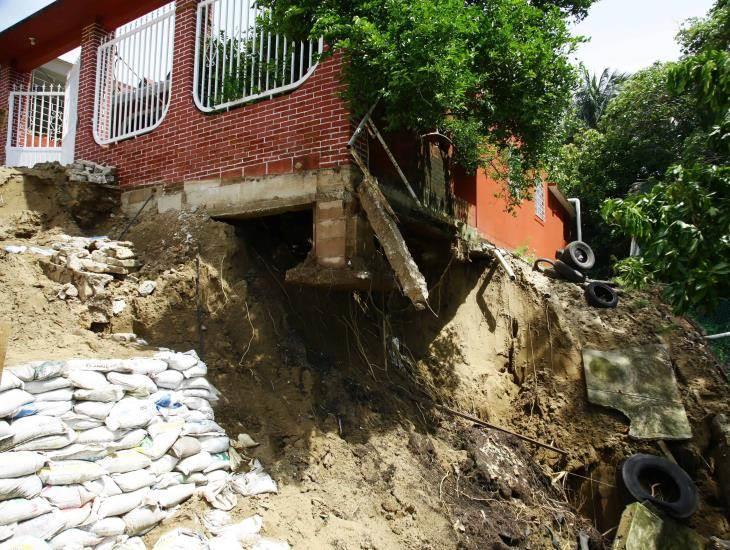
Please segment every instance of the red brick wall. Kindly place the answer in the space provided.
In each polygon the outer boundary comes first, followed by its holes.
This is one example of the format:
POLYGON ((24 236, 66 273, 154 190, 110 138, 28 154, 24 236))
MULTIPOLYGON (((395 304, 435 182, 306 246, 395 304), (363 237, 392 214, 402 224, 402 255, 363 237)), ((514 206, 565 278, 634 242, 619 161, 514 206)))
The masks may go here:
POLYGON ((20 72, 11 67, 5 66, 0 66, 0 165, 5 164, 5 149, 7 134, 9 95, 16 87, 24 89, 27 89, 31 81, 31 74, 20 72))
POLYGON ((177 184, 183 181, 220 177, 258 176, 321 168, 329 168, 350 164, 346 146, 351 130, 349 110, 339 96, 342 86, 339 80, 342 58, 338 54, 322 62, 308 80, 293 92, 221 113, 207 114, 200 112, 194 104, 192 95, 196 14, 197 0, 178 0, 176 11, 174 57, 170 108, 163 123, 150 133, 103 147, 95 143, 92 132, 94 92, 96 73, 96 52, 103 29, 97 26, 88 26, 83 35, 76 144, 76 158, 118 166, 121 186, 135 186, 154 183, 177 184))

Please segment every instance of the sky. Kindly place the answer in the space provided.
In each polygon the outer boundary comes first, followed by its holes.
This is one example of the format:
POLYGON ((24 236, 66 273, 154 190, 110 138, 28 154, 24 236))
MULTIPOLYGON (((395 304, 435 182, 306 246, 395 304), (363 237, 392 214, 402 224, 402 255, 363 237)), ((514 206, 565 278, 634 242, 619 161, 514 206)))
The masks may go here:
MULTIPOLYGON (((600 73, 604 68, 609 67, 624 72, 633 72, 658 60, 663 61, 677 59, 680 52, 674 38, 682 22, 688 18, 705 15, 714 0, 600 0, 591 7, 588 17, 574 27, 574 33, 591 38, 590 42, 582 45, 577 53, 576 61, 584 63, 591 72, 600 73)), ((48 4, 53 0, 0 0, 0 31, 48 4)), ((77 52, 63 57, 73 62, 77 52)))

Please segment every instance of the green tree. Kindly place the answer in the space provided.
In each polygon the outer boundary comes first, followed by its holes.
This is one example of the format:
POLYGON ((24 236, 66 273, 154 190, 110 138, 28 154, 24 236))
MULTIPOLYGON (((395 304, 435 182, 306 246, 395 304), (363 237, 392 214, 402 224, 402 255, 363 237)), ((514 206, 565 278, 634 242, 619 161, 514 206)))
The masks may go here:
POLYGON ((591 75, 585 67, 581 67, 581 84, 575 98, 577 116, 590 128, 596 128, 599 121, 611 100, 618 95, 622 85, 628 78, 626 74, 615 71, 611 71, 607 68, 602 71, 601 75, 597 78, 595 74, 591 75))

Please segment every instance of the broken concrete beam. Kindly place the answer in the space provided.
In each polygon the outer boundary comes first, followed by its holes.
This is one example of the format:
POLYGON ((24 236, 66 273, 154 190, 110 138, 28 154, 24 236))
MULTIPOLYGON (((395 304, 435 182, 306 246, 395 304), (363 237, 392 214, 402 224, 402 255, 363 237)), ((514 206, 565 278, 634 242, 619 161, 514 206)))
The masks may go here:
POLYGON ((86 273, 69 267, 56 264, 42 258, 39 263, 46 276, 50 279, 61 284, 72 283, 78 290, 80 300, 85 301, 95 295, 104 293, 106 285, 113 280, 113 276, 101 273, 86 273))
POLYGON ((380 190, 376 181, 363 164, 364 177, 358 188, 358 196, 372 228, 385 253, 387 258, 404 293, 411 301, 417 309, 424 309, 428 299, 428 291, 425 279, 412 257, 403 237, 396 223, 394 214, 390 206, 380 190))

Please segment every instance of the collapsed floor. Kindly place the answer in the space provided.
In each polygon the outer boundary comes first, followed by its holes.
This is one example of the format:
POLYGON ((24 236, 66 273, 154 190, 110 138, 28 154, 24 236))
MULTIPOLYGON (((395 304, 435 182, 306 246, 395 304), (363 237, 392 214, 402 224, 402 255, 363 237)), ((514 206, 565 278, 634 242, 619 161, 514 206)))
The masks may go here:
MULTIPOLYGON (((625 294, 618 310, 599 310, 588 307, 579 288, 532 271, 527 263, 513 259, 518 281, 511 282, 495 263, 462 264, 452 259, 447 246, 441 251, 413 248, 429 283, 431 311, 417 312, 397 293, 341 293, 284 285, 284 272, 306 257, 308 218, 302 214, 231 225, 213 221, 200 212, 143 214, 125 235, 139 255, 140 270, 108 282, 106 299, 91 302, 58 295, 64 284, 48 279, 35 253, 0 253, 0 317, 13 320, 8 364, 44 357, 128 357, 154 351, 137 340, 118 336, 133 333, 151 344, 183 351, 194 347, 209 365, 209 380, 224 392, 215 416, 229 434, 250 433, 260 444, 255 453, 279 483, 280 493, 241 504, 236 517, 262 514, 268 535, 288 540, 295 548, 574 548, 580 532, 590 535, 594 548, 609 544, 624 504, 616 486, 616 467, 629 455, 639 451, 661 454, 657 446, 628 439, 628 422, 621 414, 587 404, 581 361, 583 347, 607 349, 661 342, 668 346, 694 436, 690 442, 669 444, 673 454, 698 483, 702 503, 689 524, 704 536, 730 537, 727 512, 713 476, 710 418, 728 410, 727 386, 697 329, 647 293, 625 294), (566 450, 564 456, 446 415, 436 405, 444 404, 566 450), (142 297, 137 287, 145 279, 157 283, 153 293, 142 297), (125 307, 98 313, 116 301, 125 307)), ((0 249, 8 245, 47 247, 63 235, 120 235, 130 224, 91 184, 69 186, 52 172, 0 172, 0 249)), ((175 525, 199 527, 197 505, 191 502, 175 520, 175 525)), ((171 527, 169 523, 146 535, 149 544, 171 527)))

